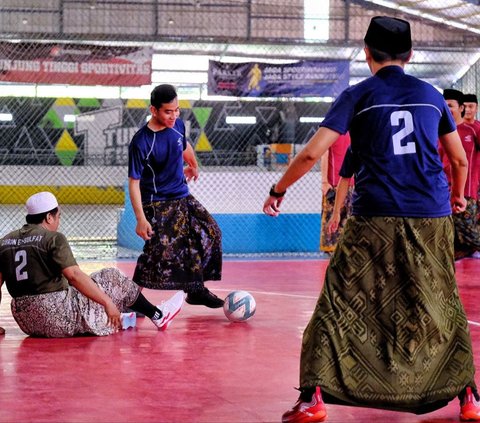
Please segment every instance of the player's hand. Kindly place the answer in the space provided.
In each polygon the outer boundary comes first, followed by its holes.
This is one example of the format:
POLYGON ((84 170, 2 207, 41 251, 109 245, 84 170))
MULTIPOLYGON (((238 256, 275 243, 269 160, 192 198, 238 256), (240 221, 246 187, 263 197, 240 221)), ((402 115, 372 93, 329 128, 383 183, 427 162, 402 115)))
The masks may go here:
POLYGON ((327 234, 331 235, 335 233, 338 229, 340 221, 340 214, 332 214, 331 218, 330 219, 327 223, 326 228, 327 234))
POLYGON ((154 233, 154 232, 151 225, 145 218, 137 222, 136 230, 136 234, 142 238, 144 240, 150 240, 154 233))
POLYGON ((281 198, 270 196, 268 196, 264 204, 263 208, 263 212, 268 215, 273 216, 277 216, 281 213, 279 208, 282 202, 284 197, 279 197, 281 198))
POLYGON ((113 302, 110 300, 105 307, 105 311, 107 315, 107 325, 112 327, 118 331, 121 327, 121 316, 120 312, 113 302))
POLYGON ((332 185, 331 185, 327 182, 323 182, 322 185, 322 193, 324 197, 331 188, 332 190, 332 185))
POLYGON ((461 213, 465 211, 467 203, 464 197, 462 197, 452 196, 451 201, 452 212, 455 214, 461 213))
POLYGON ((184 174, 186 178, 187 182, 194 181, 196 181, 197 180, 199 175, 198 168, 196 167, 186 166, 188 167, 184 168, 184 174))

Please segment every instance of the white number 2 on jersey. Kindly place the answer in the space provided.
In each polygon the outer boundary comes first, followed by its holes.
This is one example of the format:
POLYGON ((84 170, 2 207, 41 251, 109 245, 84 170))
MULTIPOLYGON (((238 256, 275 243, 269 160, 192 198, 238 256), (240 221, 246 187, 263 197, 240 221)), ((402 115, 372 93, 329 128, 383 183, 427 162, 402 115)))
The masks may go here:
POLYGON ((404 145, 402 145, 402 140, 414 131, 413 122, 413 117, 409 111, 396 111, 391 114, 391 126, 400 126, 402 119, 405 125, 397 132, 392 136, 394 151, 394 155, 412 154, 416 153, 416 146, 414 142, 408 142, 404 145))
POLYGON ((24 269, 27 264, 27 255, 25 250, 20 250, 16 252, 15 257, 15 262, 19 264, 15 267, 16 271, 16 277, 17 281, 20 281, 28 279, 28 274, 26 270, 24 270, 24 269))

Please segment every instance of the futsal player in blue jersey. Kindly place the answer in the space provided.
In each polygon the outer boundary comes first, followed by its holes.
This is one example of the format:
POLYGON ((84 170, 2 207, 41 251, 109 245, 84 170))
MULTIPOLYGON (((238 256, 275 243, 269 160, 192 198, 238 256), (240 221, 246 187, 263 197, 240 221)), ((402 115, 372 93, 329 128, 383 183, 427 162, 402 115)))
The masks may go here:
POLYGON ((190 194, 187 182, 198 178, 198 166, 193 149, 186 138, 184 122, 179 118, 179 105, 175 88, 167 83, 154 88, 151 94, 150 119, 133 137, 129 147, 129 164, 128 169, 130 198, 137 221, 136 232, 145 242, 143 252, 138 258, 133 280, 142 287, 153 289, 179 289, 187 293, 186 303, 220 309, 225 302, 208 290, 204 285, 207 280, 221 280, 222 260, 221 232, 216 222, 206 209, 190 194))
POLYGON ((300 396, 294 407, 283 415, 282 422, 321 422, 327 419, 325 403, 378 408, 421 414, 438 409, 459 395, 461 419, 480 421, 480 405, 475 383, 471 340, 465 313, 459 297, 455 278, 452 214, 465 210, 464 188, 468 163, 453 120, 443 97, 434 87, 405 73, 403 68, 412 55, 410 26, 407 20, 378 16, 372 19, 364 39, 366 60, 373 76, 345 90, 333 104, 317 132, 272 188, 264 204, 264 213, 277 216, 287 189, 307 172, 339 136, 349 131, 356 164, 353 210, 326 271, 323 289, 312 317, 303 335, 300 369, 300 396), (448 155, 452 168, 451 195, 437 150, 438 138, 448 155))

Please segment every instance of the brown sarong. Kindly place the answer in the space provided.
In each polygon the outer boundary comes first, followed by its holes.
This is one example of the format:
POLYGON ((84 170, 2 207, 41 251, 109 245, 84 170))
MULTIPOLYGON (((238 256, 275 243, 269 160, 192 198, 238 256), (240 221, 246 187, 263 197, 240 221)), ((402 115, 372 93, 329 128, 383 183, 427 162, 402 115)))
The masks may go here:
POLYGON ((221 231, 214 219, 204 207, 190 194, 183 199, 155 202, 149 205, 144 205, 144 211, 147 219, 152 226, 154 233, 151 239, 145 242, 143 253, 139 256, 133 278, 136 283, 145 288, 165 290, 183 290, 188 292, 198 291, 204 288, 204 280, 221 280, 222 262, 221 231))
POLYGON ((303 335, 300 383, 301 387, 321 386, 325 402, 420 413, 428 412, 441 407, 458 395, 467 384, 475 388, 471 341, 467 321, 458 293, 454 272, 452 218, 403 218, 354 216, 349 219, 326 272, 324 286, 313 315, 303 335))

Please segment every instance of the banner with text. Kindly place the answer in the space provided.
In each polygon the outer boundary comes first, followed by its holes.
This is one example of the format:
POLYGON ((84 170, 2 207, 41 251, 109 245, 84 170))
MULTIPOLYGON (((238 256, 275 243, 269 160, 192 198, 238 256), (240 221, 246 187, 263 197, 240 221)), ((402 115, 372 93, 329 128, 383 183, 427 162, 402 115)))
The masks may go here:
POLYGON ((0 42, 0 81, 46 84, 97 85, 132 86, 146 85, 151 83, 151 71, 152 49, 143 47, 123 47, 74 44, 10 42, 0 42))
POLYGON ((323 97, 337 97, 343 90, 349 86, 349 61, 302 61, 290 64, 250 63, 227 63, 215 61, 209 61, 208 88, 208 95, 221 95, 243 97, 304 97, 308 96, 323 97))

